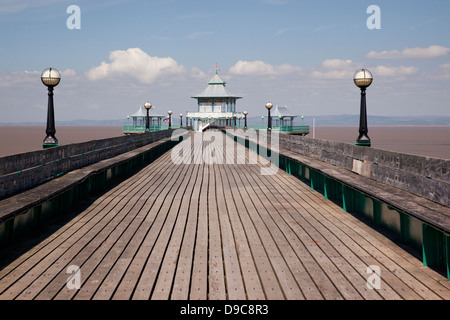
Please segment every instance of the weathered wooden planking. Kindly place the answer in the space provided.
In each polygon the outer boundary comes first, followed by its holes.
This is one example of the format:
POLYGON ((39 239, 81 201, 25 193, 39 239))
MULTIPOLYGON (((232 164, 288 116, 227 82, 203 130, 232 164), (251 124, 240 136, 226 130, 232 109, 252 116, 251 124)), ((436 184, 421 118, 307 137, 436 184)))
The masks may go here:
MULTIPOLYGON (((41 276, 45 279, 52 276, 52 273, 43 273, 56 261, 62 257, 67 260, 73 252, 71 250, 76 242, 79 249, 83 248, 89 238, 89 234, 100 232, 101 228, 101 222, 106 223, 110 220, 109 215, 114 214, 114 208, 119 202, 124 201, 124 197, 116 196, 112 196, 112 192, 107 194, 112 198, 103 198, 102 201, 91 206, 93 215, 81 215, 79 219, 75 219, 76 223, 70 226, 65 232, 60 232, 61 236, 52 241, 50 246, 41 250, 20 266, 29 269, 26 273, 18 269, 8 275, 14 279, 20 278, 9 288, 8 292, 2 294, 2 296, 9 295, 18 295, 27 287, 41 276), (107 203, 106 207, 103 205, 107 203)), ((2 284, 7 283, 6 279, 2 279, 2 284)), ((32 294, 34 290, 29 290, 27 294, 32 294)))
MULTIPOLYGON (((376 264, 380 262, 374 258, 380 257, 387 265, 388 270, 393 270, 399 279, 392 278, 392 272, 384 273, 384 279, 387 283, 391 283, 397 289, 399 294, 408 299, 415 299, 419 298, 418 293, 424 298, 429 298, 433 299, 440 298, 419 282, 411 278, 407 272, 409 269, 407 265, 404 270, 395 264, 404 260, 396 254, 390 254, 390 258, 384 258, 383 255, 391 253, 393 248, 399 247, 392 243, 388 246, 384 246, 376 242, 374 236, 378 233, 367 227, 361 233, 360 238, 353 238, 350 242, 359 244, 364 243, 363 248, 374 248, 364 254, 374 259, 372 261, 366 260, 369 263, 376 264), (375 248, 378 249, 382 248, 383 254, 378 251, 374 251, 375 248), (370 241, 373 243, 366 243, 370 241)), ((346 213, 342 212, 342 209, 328 201, 323 202, 323 196, 306 187, 305 192, 308 193, 307 198, 314 200, 316 204, 324 206, 325 208, 331 204, 335 209, 335 220, 328 222, 328 228, 335 232, 339 232, 341 223, 350 224, 341 231, 341 239, 353 234, 355 227, 351 224, 355 221, 359 221, 346 213), (347 215, 347 219, 342 217, 347 215), (323 204, 327 204, 325 207, 323 204)), ((395 296, 389 295, 385 298, 395 298, 395 296)), ((385 243, 389 242, 384 236, 378 238, 385 238, 385 243)), ((314 215, 311 217, 322 217, 319 215, 314 215)), ((379 292, 385 294, 385 289, 379 292)), ((419 274, 424 275, 419 269, 419 274)), ((356 245, 351 245, 354 249, 356 245)), ((308 221, 314 221, 312 219, 308 221)))
POLYGON ((196 159, 197 164, 172 164, 169 152, 134 176, 126 180, 95 201, 91 206, 37 246, 0 271, 0 298, 7 299, 233 299, 449 299, 450 291, 443 277, 420 266, 416 259, 379 233, 367 226, 297 179, 281 171, 272 176, 261 176, 262 164, 246 164, 252 151, 238 152, 236 148, 225 148, 224 159, 233 159, 239 164, 205 164, 202 152, 209 142, 193 150, 192 159, 196 159), (65 285, 68 275, 65 271, 70 263, 82 266, 82 285, 80 290, 69 290, 65 285), (382 269, 382 290, 366 289, 367 265, 379 265, 382 269))

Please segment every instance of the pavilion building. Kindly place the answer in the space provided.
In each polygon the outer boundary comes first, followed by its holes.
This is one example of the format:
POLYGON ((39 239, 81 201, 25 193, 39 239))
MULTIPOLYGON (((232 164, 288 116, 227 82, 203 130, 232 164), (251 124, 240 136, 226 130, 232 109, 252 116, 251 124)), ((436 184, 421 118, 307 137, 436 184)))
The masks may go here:
POLYGON ((279 107, 278 104, 271 112, 272 126, 277 127, 293 127, 293 123, 294 119, 298 116, 295 115, 291 112, 289 111, 287 106, 283 107, 279 107))
POLYGON ((226 82, 220 78, 216 70, 215 76, 209 81, 206 89, 191 98, 197 99, 197 104, 198 108, 196 112, 187 111, 186 118, 191 123, 195 131, 201 131, 211 126, 230 126, 236 124, 236 120, 244 117, 244 115, 236 110, 236 104, 237 100, 243 98, 232 94, 226 89, 226 82))
MULTIPOLYGON (((128 123, 126 127, 125 125, 123 130, 125 134, 140 132, 145 132, 146 121, 147 111, 143 106, 140 106, 138 110, 133 114, 128 116, 128 123)), ((150 131, 154 131, 161 130, 162 121, 166 116, 159 114, 157 110, 153 106, 149 111, 149 119, 150 131)))

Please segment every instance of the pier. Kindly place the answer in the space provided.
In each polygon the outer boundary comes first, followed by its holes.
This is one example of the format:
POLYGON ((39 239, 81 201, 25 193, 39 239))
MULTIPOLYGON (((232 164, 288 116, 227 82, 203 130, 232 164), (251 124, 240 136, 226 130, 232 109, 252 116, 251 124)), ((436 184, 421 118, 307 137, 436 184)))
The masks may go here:
MULTIPOLYGON (((277 162, 268 161, 271 145, 265 146, 242 133, 214 131, 223 141, 223 153, 213 150, 215 161, 209 161, 211 140, 195 145, 193 132, 180 133, 174 138, 166 131, 121 137, 123 145, 134 144, 114 154, 113 147, 100 149, 111 154, 46 178, 46 182, 27 186, 8 195, 6 190, 0 204, 1 262, 0 277, 0 299, 74 300, 149 300, 383 300, 450 300, 450 288, 448 266, 450 210, 448 206, 448 180, 423 174, 430 184, 436 179, 433 195, 427 195, 417 187, 413 194, 403 189, 406 184, 395 186, 379 174, 374 166, 383 167, 381 158, 374 164, 362 154, 370 148, 347 145, 345 151, 331 142, 326 146, 307 138, 280 134, 279 147, 270 151, 277 155, 277 162), (341 164, 352 148, 362 152, 349 169, 341 164), (179 162, 174 161, 174 148, 193 151, 179 162), (275 174, 260 174, 275 164, 277 168, 275 174), (130 142, 137 137, 154 137, 146 142, 130 142), (327 151, 328 159, 318 155, 318 149, 327 151), (341 150, 339 157, 331 154, 332 147, 341 150), (14 254, 17 243, 22 243, 20 254, 14 254), (78 284, 69 280, 74 269, 78 284)), ((434 169, 448 176, 446 160, 434 160, 434 169)), ((63 147, 41 151, 48 154, 63 147)), ((397 180, 402 173, 398 165, 397 180)), ((413 183, 421 180, 417 175, 413 183)))

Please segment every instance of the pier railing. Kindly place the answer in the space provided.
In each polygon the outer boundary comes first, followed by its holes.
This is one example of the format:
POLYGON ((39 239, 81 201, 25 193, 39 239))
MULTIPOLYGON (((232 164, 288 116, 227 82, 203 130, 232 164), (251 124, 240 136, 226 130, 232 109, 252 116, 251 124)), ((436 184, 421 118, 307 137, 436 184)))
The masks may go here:
POLYGON ((278 165, 282 170, 309 183, 312 189, 322 192, 325 198, 341 204, 344 211, 361 215, 374 224, 387 230, 401 241, 409 244, 416 249, 422 256, 424 266, 442 268, 450 280, 450 211, 449 196, 450 185, 449 160, 425 157, 388 151, 379 149, 363 147, 345 143, 280 134, 276 136, 278 141, 276 150, 271 150, 270 145, 271 136, 267 135, 262 141, 269 141, 260 146, 258 136, 252 137, 228 129, 227 134, 235 140, 263 156, 268 156, 267 145, 271 151, 271 158, 278 156, 278 165))
MULTIPOLYGON (((123 131, 125 134, 138 133, 144 133, 146 129, 146 127, 144 126, 140 126, 127 125, 123 126, 123 131)), ((155 125, 149 126, 149 130, 150 132, 154 132, 164 130, 168 130, 170 125, 166 124, 168 125, 155 125)), ((173 125, 172 124, 171 129, 175 129, 180 128, 180 125, 173 125)))
POLYGON ((14 155, 0 158, 0 199, 4 197, 35 186, 76 169, 107 159, 140 147, 161 139, 166 138, 171 136, 173 130, 162 130, 154 132, 124 136, 62 146, 38 151, 14 155))

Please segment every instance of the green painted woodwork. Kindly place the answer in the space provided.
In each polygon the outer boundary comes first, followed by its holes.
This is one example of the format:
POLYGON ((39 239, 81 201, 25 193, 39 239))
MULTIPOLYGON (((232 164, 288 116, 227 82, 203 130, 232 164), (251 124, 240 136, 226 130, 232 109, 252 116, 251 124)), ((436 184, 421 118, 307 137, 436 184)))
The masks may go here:
MULTIPOLYGON (((376 225, 381 226, 397 235, 402 241, 411 245, 419 251, 422 250, 423 260, 423 265, 429 267, 445 268, 447 273, 447 277, 450 281, 450 236, 432 227, 412 216, 396 208, 366 194, 311 168, 304 164, 280 154, 279 157, 279 168, 292 175, 309 182, 312 189, 323 192, 324 197, 342 204, 343 211, 351 213, 362 214, 376 225)), ((255 149, 258 155, 267 156, 268 152, 258 144, 255 149), (264 149, 264 153, 260 152, 264 149)), ((229 137, 234 137, 230 133, 229 137)), ((244 144, 248 147, 248 142, 244 144)))
POLYGON ((69 189, 29 209, 25 213, 17 215, 10 219, 0 223, 0 247, 5 246, 27 234, 34 229, 45 226, 48 221, 58 216, 66 214, 72 210, 75 205, 91 197, 103 192, 107 188, 119 179, 125 178, 133 174, 156 159, 169 150, 183 139, 181 137, 178 142, 169 140, 143 153, 124 162, 116 164, 102 171, 92 174, 86 179, 76 184, 69 189))

